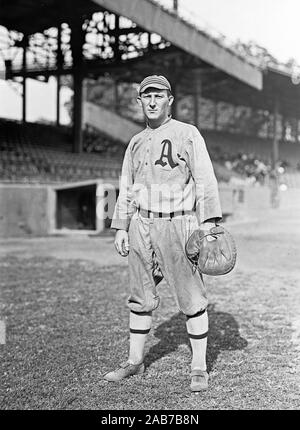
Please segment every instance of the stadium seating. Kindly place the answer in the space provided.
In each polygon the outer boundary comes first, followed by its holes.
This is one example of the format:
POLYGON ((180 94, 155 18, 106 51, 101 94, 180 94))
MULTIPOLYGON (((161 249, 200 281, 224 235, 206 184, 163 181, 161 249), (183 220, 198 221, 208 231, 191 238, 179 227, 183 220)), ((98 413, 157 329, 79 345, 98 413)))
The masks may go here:
MULTIPOLYGON (((69 182, 100 178, 118 179, 125 149, 125 145, 112 139, 89 126, 84 131, 84 152, 80 154, 72 153, 72 136, 69 128, 62 127, 58 128, 51 125, 31 123, 24 124, 15 121, 0 119, 0 181, 5 182, 46 183, 69 182)), ((215 171, 218 181, 229 182, 232 177, 244 178, 248 177, 263 185, 271 168, 271 161, 272 145, 271 141, 248 136, 234 134, 223 131, 201 130, 206 141, 209 152, 213 161, 215 171)), ((280 148, 281 163, 285 168, 284 182, 289 186, 295 187, 299 185, 299 179, 300 153, 300 145, 281 143, 280 148)))
MULTIPOLYGON (((271 165, 272 147, 272 141, 269 139, 265 139, 253 136, 242 135, 228 132, 225 131, 203 130, 202 133, 205 138, 208 147, 212 154, 222 154, 224 158, 230 158, 235 155, 240 154, 245 154, 249 156, 254 156, 267 165, 271 165)), ((298 164, 300 161, 300 144, 287 142, 280 142, 279 147, 279 153, 280 161, 288 167, 296 169, 298 164)))
MULTIPOLYGON (((254 183, 258 183, 262 185, 267 185, 269 180, 269 174, 272 169, 272 141, 268 139, 263 139, 258 137, 235 134, 224 131, 202 130, 202 133, 205 138, 209 152, 214 163, 218 165, 223 165, 229 170, 249 179, 254 183)), ((284 171, 280 173, 280 183, 287 185, 290 188, 300 188, 300 145, 296 143, 280 142, 279 147, 279 166, 283 167, 284 171)))
MULTIPOLYGON (((80 154, 71 153, 71 136, 69 130, 43 124, 24 124, 14 121, 0 119, 0 181, 5 182, 40 183, 58 183, 100 178, 118 179, 125 149, 124 145, 109 138, 90 127, 84 129, 84 152, 80 154)), ((227 182, 236 174, 217 162, 214 166, 218 180, 227 182)))
POLYGON ((66 182, 99 178, 108 178, 117 179, 119 175, 124 149, 118 142, 112 141, 105 136, 98 136, 96 148, 88 140, 88 136, 85 132, 86 149, 90 151, 77 154, 71 152, 71 136, 69 131, 42 124, 22 124, 15 121, 11 121, 0 119, 0 181, 5 182, 28 182, 47 183, 66 182))

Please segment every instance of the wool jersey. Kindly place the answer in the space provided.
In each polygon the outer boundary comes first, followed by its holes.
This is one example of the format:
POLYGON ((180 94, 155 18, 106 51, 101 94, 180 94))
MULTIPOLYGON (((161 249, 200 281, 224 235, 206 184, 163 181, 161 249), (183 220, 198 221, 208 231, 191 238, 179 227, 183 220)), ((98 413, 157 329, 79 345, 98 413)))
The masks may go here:
POLYGON ((210 157, 204 140, 198 129, 192 125, 169 118, 160 127, 153 129, 148 126, 142 131, 134 136, 130 141, 125 153, 120 181, 120 190, 112 221, 111 228, 128 230, 132 215, 139 209, 166 214, 178 212, 195 210, 199 223, 212 218, 221 219, 222 217, 217 183, 210 157))

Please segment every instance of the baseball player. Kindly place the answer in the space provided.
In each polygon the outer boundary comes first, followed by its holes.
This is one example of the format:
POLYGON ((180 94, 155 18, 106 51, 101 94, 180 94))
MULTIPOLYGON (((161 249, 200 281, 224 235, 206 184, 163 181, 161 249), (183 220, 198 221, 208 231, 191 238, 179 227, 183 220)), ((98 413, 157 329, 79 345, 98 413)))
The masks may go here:
POLYGON ((115 246, 120 255, 128 256, 130 287, 131 292, 128 301, 130 312, 130 343, 128 359, 115 370, 104 375, 104 380, 116 382, 132 375, 144 373, 144 350, 146 338, 151 328, 152 313, 159 305, 157 285, 163 278, 175 291, 178 307, 186 316, 186 325, 192 351, 191 374, 191 391, 198 391, 208 388, 208 376, 206 364, 206 354, 208 327, 207 307, 208 303, 205 286, 201 274, 193 269, 185 253, 185 244, 192 232, 199 227, 208 231, 222 218, 217 183, 210 158, 203 138, 195 126, 172 119, 170 111, 174 99, 169 81, 163 76, 154 75, 146 77, 141 83, 137 100, 143 111, 146 121, 146 128, 131 139, 124 157, 120 186, 120 192, 113 216, 111 227, 116 230, 115 246))

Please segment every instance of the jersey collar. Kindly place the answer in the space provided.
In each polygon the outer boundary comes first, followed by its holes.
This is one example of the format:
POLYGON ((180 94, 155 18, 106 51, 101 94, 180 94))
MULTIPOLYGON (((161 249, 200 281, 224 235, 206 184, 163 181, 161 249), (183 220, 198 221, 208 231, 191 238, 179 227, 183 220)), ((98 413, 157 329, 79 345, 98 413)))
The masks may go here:
POLYGON ((154 131, 159 130, 171 121, 172 117, 171 114, 159 127, 155 128, 151 128, 147 122, 147 129, 151 131, 154 131))

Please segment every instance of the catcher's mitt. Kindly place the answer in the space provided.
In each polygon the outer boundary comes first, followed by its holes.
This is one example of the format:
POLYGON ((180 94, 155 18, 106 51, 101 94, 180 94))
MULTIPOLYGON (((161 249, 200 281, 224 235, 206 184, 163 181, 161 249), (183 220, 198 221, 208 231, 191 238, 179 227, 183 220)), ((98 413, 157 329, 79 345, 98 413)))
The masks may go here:
POLYGON ((189 238, 186 244, 186 252, 187 256, 194 266, 194 270, 198 269, 201 273, 213 276, 222 275, 230 272, 234 268, 236 261, 236 246, 232 236, 225 228, 219 225, 217 225, 208 231, 204 231, 200 229, 194 231, 189 238))

